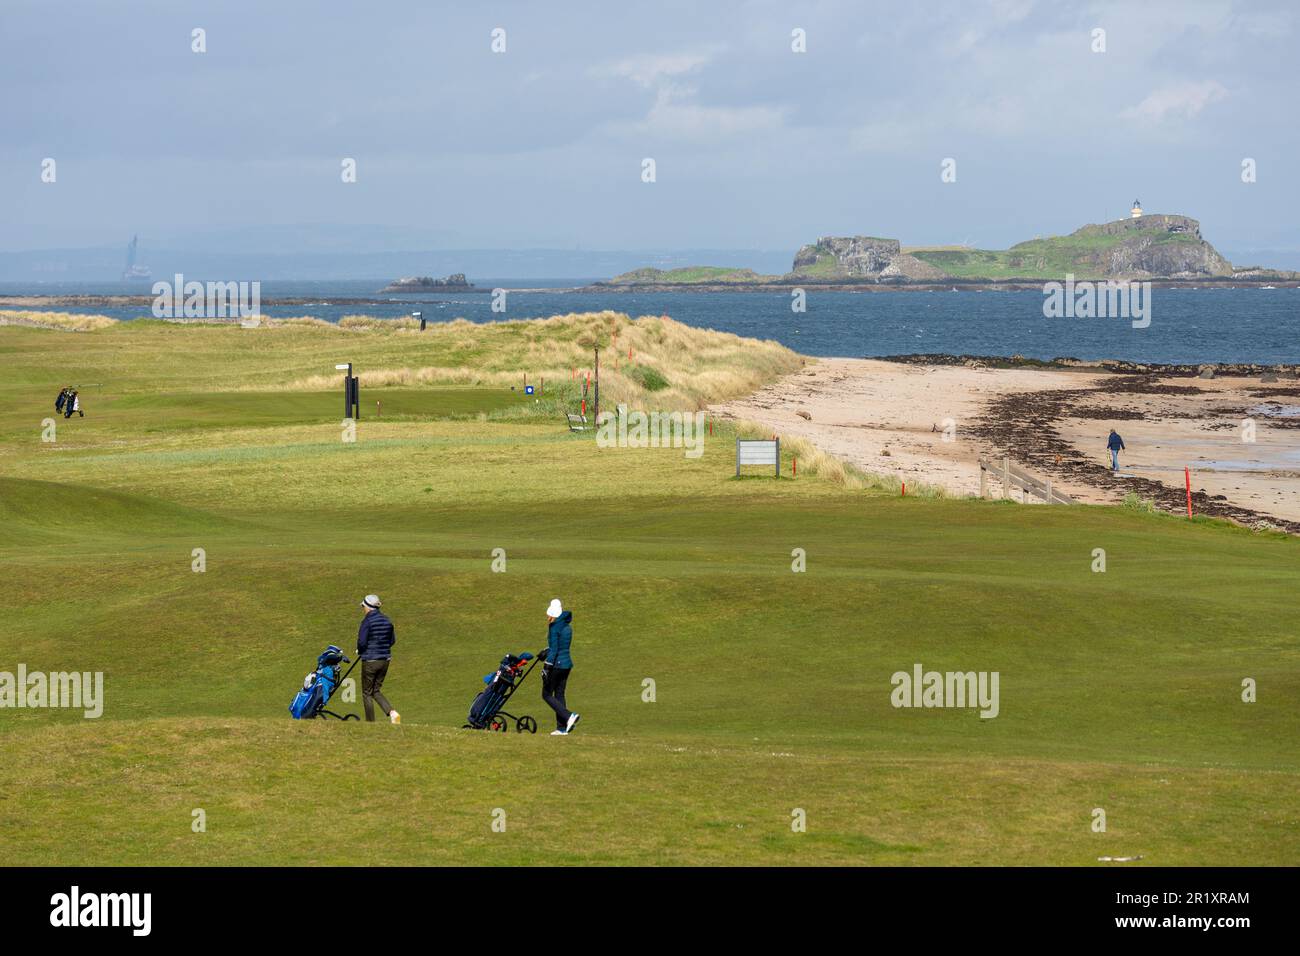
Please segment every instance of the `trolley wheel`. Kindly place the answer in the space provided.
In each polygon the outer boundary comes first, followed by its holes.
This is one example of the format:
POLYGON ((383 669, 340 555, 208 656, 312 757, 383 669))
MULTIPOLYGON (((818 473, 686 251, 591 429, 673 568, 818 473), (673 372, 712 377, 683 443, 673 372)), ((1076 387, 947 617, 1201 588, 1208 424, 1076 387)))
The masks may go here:
POLYGON ((504 733, 508 731, 508 723, 504 718, 497 716, 491 719, 488 729, 492 731, 504 733))
POLYGON ((519 733, 527 732, 533 734, 537 733, 537 721, 531 716, 524 716, 519 718, 516 723, 516 728, 519 733))

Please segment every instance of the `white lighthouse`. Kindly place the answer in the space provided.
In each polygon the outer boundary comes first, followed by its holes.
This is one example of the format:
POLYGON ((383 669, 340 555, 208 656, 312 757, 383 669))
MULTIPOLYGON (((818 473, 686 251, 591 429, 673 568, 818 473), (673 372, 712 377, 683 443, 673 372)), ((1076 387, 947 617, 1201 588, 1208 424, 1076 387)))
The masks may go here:
POLYGON ((1142 217, 1143 211, 1139 201, 1135 199, 1130 212, 1132 219, 1138 219, 1142 217))

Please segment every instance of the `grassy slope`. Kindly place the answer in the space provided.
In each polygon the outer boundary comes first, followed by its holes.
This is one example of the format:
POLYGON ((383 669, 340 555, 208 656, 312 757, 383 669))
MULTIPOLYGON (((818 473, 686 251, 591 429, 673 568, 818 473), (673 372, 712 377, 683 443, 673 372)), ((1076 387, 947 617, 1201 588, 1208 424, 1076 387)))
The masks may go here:
MULTIPOLYGON (((920 250, 913 253, 916 258, 929 263, 956 278, 973 279, 989 278, 994 279, 1028 278, 1061 279, 1068 273, 1082 279, 1103 277, 1105 273, 1096 266, 1111 248, 1144 233, 1132 232, 1113 236, 1082 233, 1031 240, 1019 243, 1007 250, 951 249, 920 250)), ((1195 242, 1195 237, 1155 229, 1145 231, 1157 244, 1195 242)))
MULTIPOLYGON (((1293 626, 1298 542, 1104 508, 1051 508, 875 496, 812 478, 732 480, 731 438, 719 430, 698 461, 674 451, 598 449, 591 440, 530 419, 454 420, 470 403, 513 400, 497 392, 436 388, 386 390, 410 417, 361 423, 358 443, 342 445, 332 408, 319 413, 310 394, 255 391, 181 400, 173 388, 215 383, 213 355, 260 382, 270 361, 261 350, 220 351, 207 330, 144 326, 85 334, 0 329, 8 377, 0 407, 1 668, 105 670, 109 703, 97 722, 63 711, 0 711, 0 843, 12 863, 420 862, 1089 863, 1099 855, 1141 853, 1151 863, 1287 863, 1296 860, 1300 657, 1293 626), (504 652, 542 646, 545 602, 558 593, 575 609, 576 663, 570 699, 585 715, 581 732, 566 740, 457 731, 480 678, 504 652), (360 593, 382 593, 400 629, 397 660, 388 687, 404 727, 291 723, 286 705, 323 644, 351 640, 360 593), (1002 715, 981 721, 974 712, 890 708, 889 674, 919 661, 930 668, 1001 671, 1002 715), (41 445, 38 422, 70 367, 106 370, 104 397, 89 394, 87 418, 59 424, 59 444, 41 445), (1260 682, 1259 703, 1238 702, 1244 676, 1260 682), (790 832, 792 808, 808 810, 809 833, 790 832), (1108 810, 1108 833, 1089 832, 1095 806, 1108 810), (1094 547, 1107 549, 1108 573, 1089 572, 1094 547), (208 812, 208 833, 190 833, 191 809, 208 812), (793 547, 807 549, 808 572, 790 573, 793 547), (192 548, 207 549, 207 573, 190 571, 192 548), (507 573, 491 573, 490 553, 507 551, 507 573), (507 811, 507 833, 489 829, 494 808, 507 811), (643 679, 655 679, 657 702, 642 702, 643 679)), ((334 334, 299 330, 284 358, 304 371, 335 360, 334 334)), ((546 725, 536 682, 521 691, 528 710, 546 725)), ((357 334, 352 351, 392 347, 357 334)))

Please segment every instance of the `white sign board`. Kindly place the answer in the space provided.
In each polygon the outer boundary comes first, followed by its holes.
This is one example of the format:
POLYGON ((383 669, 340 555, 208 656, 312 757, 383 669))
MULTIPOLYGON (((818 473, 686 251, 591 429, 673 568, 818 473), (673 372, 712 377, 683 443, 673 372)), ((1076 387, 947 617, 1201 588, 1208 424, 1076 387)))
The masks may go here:
POLYGON ((780 467, 780 454, 779 439, 767 440, 750 440, 736 439, 736 475, 739 476, 741 466, 755 465, 774 466, 774 474, 779 475, 780 467))

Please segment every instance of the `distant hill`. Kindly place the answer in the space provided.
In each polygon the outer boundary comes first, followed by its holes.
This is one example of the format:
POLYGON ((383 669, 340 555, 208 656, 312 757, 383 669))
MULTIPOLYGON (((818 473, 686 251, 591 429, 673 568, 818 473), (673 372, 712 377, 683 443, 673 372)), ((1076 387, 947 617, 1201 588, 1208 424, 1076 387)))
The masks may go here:
POLYGON ((642 268, 626 272, 610 280, 607 284, 622 285, 639 285, 647 283, 658 283, 687 285, 731 282, 750 283, 769 281, 774 277, 765 277, 750 269, 709 266, 693 266, 666 270, 655 268, 642 268))
POLYGON ((1086 225, 1067 236, 1028 240, 1001 251, 975 250, 915 251, 912 255, 952 278, 1058 278, 1070 272, 1079 278, 1201 278, 1232 275, 1232 264, 1201 237, 1199 222, 1188 217, 1175 215, 1145 215, 1136 219, 1124 219, 1100 225, 1086 225))
POLYGON ((797 250, 790 272, 781 276, 756 274, 750 270, 701 266, 669 270, 641 269, 622 274, 601 287, 675 287, 680 286, 755 287, 809 283, 853 286, 887 284, 911 285, 950 282, 995 284, 1060 279, 1072 274, 1078 279, 1281 281, 1300 280, 1300 274, 1279 270, 1244 269, 1234 271, 1232 264, 1201 236, 1199 222, 1187 216, 1158 214, 1084 226, 1069 235, 1024 241, 1002 251, 955 247, 903 248, 898 240, 868 236, 824 237, 797 250))

